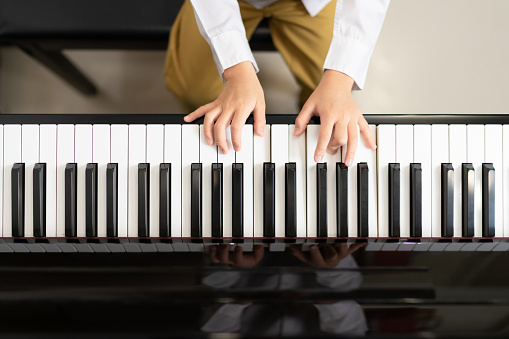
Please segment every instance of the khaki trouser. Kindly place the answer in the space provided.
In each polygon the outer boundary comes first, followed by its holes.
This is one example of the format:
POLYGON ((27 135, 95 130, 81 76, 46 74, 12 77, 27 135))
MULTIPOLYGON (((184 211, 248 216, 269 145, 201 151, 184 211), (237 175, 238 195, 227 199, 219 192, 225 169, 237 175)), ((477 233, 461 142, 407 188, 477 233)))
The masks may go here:
MULTIPOLYGON (((310 16, 300 0, 279 0, 271 5, 259 10, 243 0, 239 0, 240 9, 247 36, 249 40, 262 18, 269 18, 269 25, 274 45, 278 50, 301 87, 300 101, 301 107, 321 80, 322 68, 332 39, 335 5, 336 1, 332 1, 319 13, 314 17, 310 16)), ((191 3, 186 0, 178 15, 171 32, 166 59, 165 70, 166 86, 176 97, 182 106, 183 113, 189 113, 199 107, 215 100, 221 92, 223 85, 212 56, 210 48, 199 32, 191 3)))

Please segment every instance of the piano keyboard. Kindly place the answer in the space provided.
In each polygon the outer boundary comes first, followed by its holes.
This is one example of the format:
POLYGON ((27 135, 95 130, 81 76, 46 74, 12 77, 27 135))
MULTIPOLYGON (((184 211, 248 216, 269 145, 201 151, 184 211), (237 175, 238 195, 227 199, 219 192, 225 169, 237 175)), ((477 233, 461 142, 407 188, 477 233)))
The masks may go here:
POLYGON ((326 155, 323 163, 316 164, 313 159, 320 123, 312 119, 304 136, 293 136, 295 116, 268 116, 265 137, 254 136, 249 120, 242 133, 242 151, 236 152, 231 148, 226 156, 204 142, 202 122, 182 125, 182 115, 113 116, 109 115, 1 115, 0 120, 1 165, 0 234, 2 238, 30 239, 113 238, 127 239, 142 238, 245 238, 368 240, 376 248, 392 243, 376 241, 397 239, 399 245, 419 239, 499 241, 509 237, 509 115, 418 116, 365 115, 378 144, 376 152, 368 149, 360 137, 354 164, 347 168, 343 163, 343 154, 326 155))

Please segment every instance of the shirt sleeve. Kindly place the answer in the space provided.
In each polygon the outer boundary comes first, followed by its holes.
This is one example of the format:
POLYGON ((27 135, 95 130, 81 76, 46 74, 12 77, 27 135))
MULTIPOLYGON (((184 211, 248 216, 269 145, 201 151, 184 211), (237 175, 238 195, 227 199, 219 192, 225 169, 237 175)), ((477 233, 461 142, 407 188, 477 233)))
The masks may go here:
POLYGON ((334 23, 333 38, 324 65, 324 69, 331 69, 339 71, 348 75, 353 78, 355 82, 353 89, 363 89, 369 62, 377 39, 381 29, 390 0, 337 0, 334 23))
POLYGON ((237 0, 191 0, 198 27, 201 34, 210 46, 214 60, 221 78, 224 82, 223 76, 224 70, 241 62, 250 61, 257 72, 259 70, 249 45, 246 34, 237 0))

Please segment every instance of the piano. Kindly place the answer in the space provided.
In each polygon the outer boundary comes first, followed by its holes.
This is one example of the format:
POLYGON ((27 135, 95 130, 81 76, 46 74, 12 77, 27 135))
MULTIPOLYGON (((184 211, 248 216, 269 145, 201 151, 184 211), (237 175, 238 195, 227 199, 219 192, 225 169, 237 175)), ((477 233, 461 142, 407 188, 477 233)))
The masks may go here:
POLYGON ((185 125, 180 115, 0 115, 1 170, 0 219, 0 334, 23 337, 76 338, 219 337, 333 337, 356 336, 387 337, 508 337, 509 306, 509 254, 509 188, 509 115, 365 115, 377 140, 377 151, 368 150, 360 139, 355 163, 347 169, 342 162, 342 153, 326 156, 322 164, 312 161, 320 121, 312 119, 304 136, 293 137, 294 116, 268 116, 265 138, 253 136, 250 119, 243 131, 242 150, 224 155, 202 141, 201 121, 185 125), (325 258, 338 251, 332 265, 323 265, 311 258, 325 258), (344 248, 357 249, 343 254, 344 248))

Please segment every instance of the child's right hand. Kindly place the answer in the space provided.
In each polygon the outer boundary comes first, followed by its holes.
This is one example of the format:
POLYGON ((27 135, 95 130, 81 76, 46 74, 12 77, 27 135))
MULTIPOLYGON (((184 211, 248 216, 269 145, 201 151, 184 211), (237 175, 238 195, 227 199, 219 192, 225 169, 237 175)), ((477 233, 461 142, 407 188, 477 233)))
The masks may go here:
POLYGON ((204 121, 204 132, 207 144, 212 145, 216 143, 220 151, 225 155, 228 151, 228 146, 226 140, 226 128, 231 124, 231 138, 234 151, 240 151, 241 147, 241 135, 242 129, 249 115, 253 112, 254 122, 254 132, 259 136, 264 136, 265 121, 265 103, 263 91, 251 62, 247 61, 233 66, 225 70, 223 74, 225 85, 222 91, 216 100, 199 108, 184 118, 185 122, 191 122, 200 117, 205 116, 204 121))

